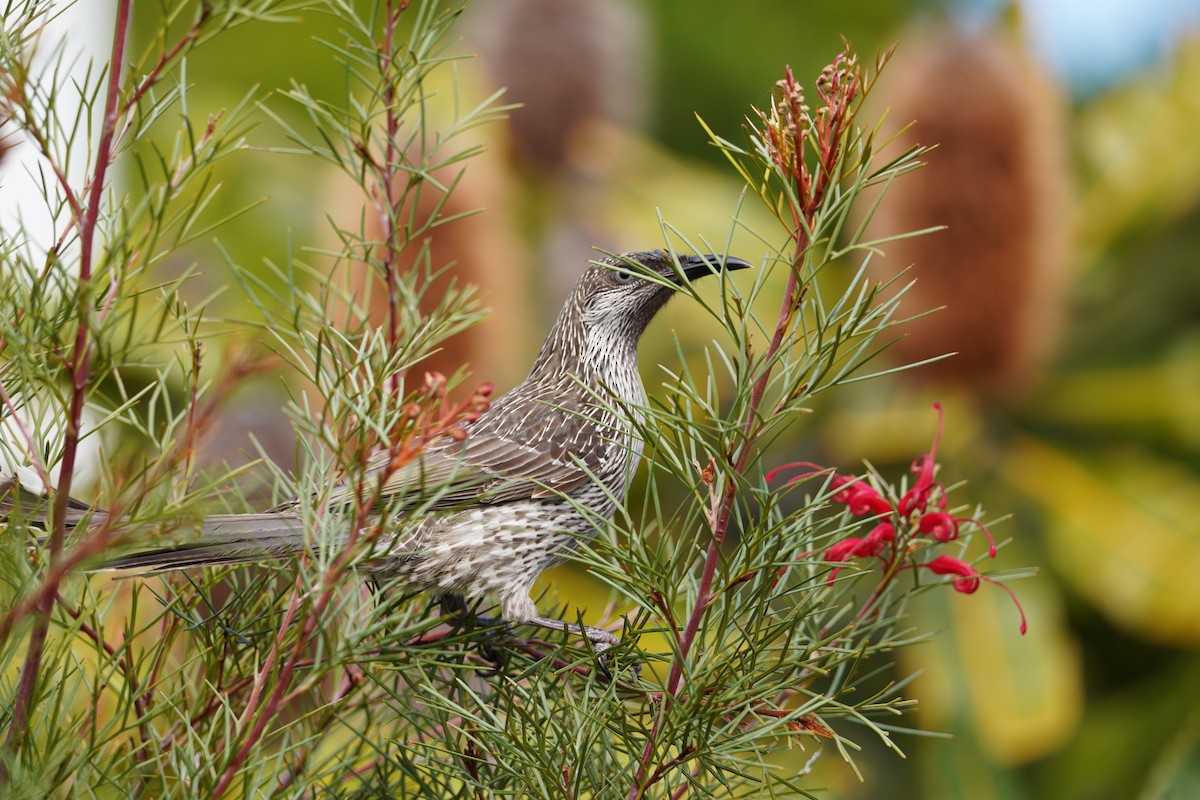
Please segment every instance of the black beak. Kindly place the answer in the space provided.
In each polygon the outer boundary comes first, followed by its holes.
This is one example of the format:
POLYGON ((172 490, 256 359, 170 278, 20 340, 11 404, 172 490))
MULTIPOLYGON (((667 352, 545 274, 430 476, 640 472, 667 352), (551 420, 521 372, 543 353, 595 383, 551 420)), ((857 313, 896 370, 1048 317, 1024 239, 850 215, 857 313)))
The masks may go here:
POLYGON ((679 256, 679 263, 682 268, 684 276, 690 281, 709 275, 717 273, 723 270, 729 272, 742 269, 751 268, 753 264, 732 256, 726 257, 710 254, 691 256, 679 256))

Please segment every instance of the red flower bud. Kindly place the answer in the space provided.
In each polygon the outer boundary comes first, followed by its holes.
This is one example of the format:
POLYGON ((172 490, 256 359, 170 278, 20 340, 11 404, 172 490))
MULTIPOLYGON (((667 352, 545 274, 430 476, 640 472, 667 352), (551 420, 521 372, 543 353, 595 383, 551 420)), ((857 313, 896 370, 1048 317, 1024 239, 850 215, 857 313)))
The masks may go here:
MULTIPOLYGON (((874 516, 893 512, 893 506, 861 477, 834 474, 830 481, 830 486, 834 491, 832 497, 833 501, 847 505, 851 513, 856 516, 874 516)), ((782 471, 799 467, 808 467, 813 469, 788 479, 789 485, 830 469, 811 462, 792 462, 770 470, 766 476, 766 480, 771 481, 782 471)))
POLYGON ((844 500, 851 514, 858 516, 875 516, 881 514, 889 514, 894 511, 893 506, 873 488, 861 482, 843 491, 849 493, 844 500))

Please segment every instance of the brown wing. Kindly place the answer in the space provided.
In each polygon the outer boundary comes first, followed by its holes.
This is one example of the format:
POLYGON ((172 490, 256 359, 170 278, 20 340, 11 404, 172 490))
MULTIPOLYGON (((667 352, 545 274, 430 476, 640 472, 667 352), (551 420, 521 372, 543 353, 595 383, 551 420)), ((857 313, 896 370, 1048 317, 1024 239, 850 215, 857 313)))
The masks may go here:
POLYGON ((526 499, 549 498, 561 493, 569 493, 586 483, 601 466, 601 443, 598 439, 569 448, 548 446, 548 441, 519 442, 505 436, 475 435, 462 443, 428 450, 419 458, 392 475, 384 485, 384 493, 414 494, 428 491, 438 495, 431 509, 446 509, 474 502, 497 504, 526 499))
MULTIPOLYGON (((608 435, 597 435, 598 423, 586 413, 592 411, 572 382, 560 387, 541 389, 536 400, 519 397, 516 391, 497 400, 489 413, 468 429, 468 438, 460 443, 446 437, 431 444, 418 459, 396 471, 383 485, 385 495, 413 498, 405 505, 428 503, 431 510, 451 509, 474 503, 500 504, 526 499, 548 498, 574 491, 602 471, 607 449, 615 446, 608 435)), ((367 468, 377 474, 385 465, 386 454, 380 454, 367 468)))

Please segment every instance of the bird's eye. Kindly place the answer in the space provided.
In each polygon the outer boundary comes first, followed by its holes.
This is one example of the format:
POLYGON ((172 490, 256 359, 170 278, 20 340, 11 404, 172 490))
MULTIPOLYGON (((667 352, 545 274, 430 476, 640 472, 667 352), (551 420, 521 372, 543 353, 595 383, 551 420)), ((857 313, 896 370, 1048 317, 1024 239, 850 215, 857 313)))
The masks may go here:
POLYGON ((635 277, 631 272, 614 271, 615 278, 618 282, 623 284, 632 282, 635 277))

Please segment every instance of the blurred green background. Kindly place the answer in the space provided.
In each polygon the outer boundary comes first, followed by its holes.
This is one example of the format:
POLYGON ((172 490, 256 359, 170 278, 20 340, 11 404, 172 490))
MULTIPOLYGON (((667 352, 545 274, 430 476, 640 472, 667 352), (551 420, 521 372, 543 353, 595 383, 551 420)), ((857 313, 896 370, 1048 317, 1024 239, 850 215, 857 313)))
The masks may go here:
MULTIPOLYGON (((943 479, 969 481, 969 493, 993 513, 1014 512, 994 533, 1010 541, 998 566, 1039 565, 1037 577, 1013 583, 1029 612, 1031 633, 1023 639, 1002 593, 930 593, 912 620, 923 629, 947 627, 933 642, 903 655, 902 673, 920 672, 918 727, 952 733, 954 739, 900 738, 907 762, 876 746, 869 732, 846 732, 866 745, 862 785, 830 750, 805 782, 845 798, 1179 798, 1200 796, 1200 269, 1200 39, 1198 3, 1166 0, 1102 4, 1045 0, 1018 5, 857 0, 848 3, 530 0, 482 0, 463 14, 458 52, 481 53, 437 78, 475 99, 508 85, 507 101, 522 103, 506 123, 478 132, 488 151, 473 163, 455 202, 486 213, 442 228, 433 252, 483 289, 493 317, 441 357, 441 369, 469 361, 475 378, 511 387, 529 364, 558 301, 595 246, 614 251, 661 246, 658 216, 723 249, 741 189, 694 119, 735 141, 750 105, 763 105, 786 64, 807 87, 848 38, 867 64, 876 51, 900 44, 869 111, 893 133, 915 119, 906 140, 938 145, 926 169, 895 189, 876 223, 883 229, 945 224, 949 230, 889 249, 880 276, 914 265, 910 311, 945 305, 946 310, 917 324, 894 351, 900 361, 957 351, 957 358, 893 379, 871 381, 829 397, 781 453, 855 470, 863 458, 897 476, 933 437, 935 399, 947 407, 943 479)), ((353 221, 363 205, 353 185, 316 160, 272 151, 287 145, 278 124, 263 116, 248 138, 259 149, 223 163, 217 216, 255 205, 216 233, 224 252, 247 267, 334 242, 324 216, 353 221)), ((318 96, 341 97, 344 77, 318 39, 340 40, 326 16, 310 11, 288 24, 249 24, 200 48, 188 62, 189 110, 198 118, 236 104, 257 84, 273 112, 301 126, 299 111, 273 92, 299 82, 318 96)), ((210 450, 213 458, 235 459, 250 428, 283 460, 292 457, 276 379, 241 391, 210 450)), ((643 345, 646 382, 653 391, 656 361, 671 362, 670 328, 697 352, 708 340, 700 315, 678 303, 643 345)), ((552 597, 603 608, 606 594, 568 566, 545 577, 552 597)), ((197 297, 230 282, 214 244, 205 240, 178 253, 178 265, 205 264, 197 297)), ((249 309, 235 289, 221 296, 213 311, 237 320, 249 309)), ((765 249, 742 231, 731 251, 753 261, 765 249)), ((787 769, 800 770, 812 753, 780 752, 787 769)), ((772 230, 758 209, 746 208, 742 218, 757 230, 772 230)), ((157 23, 150 8, 138 22, 143 45, 157 23)))

